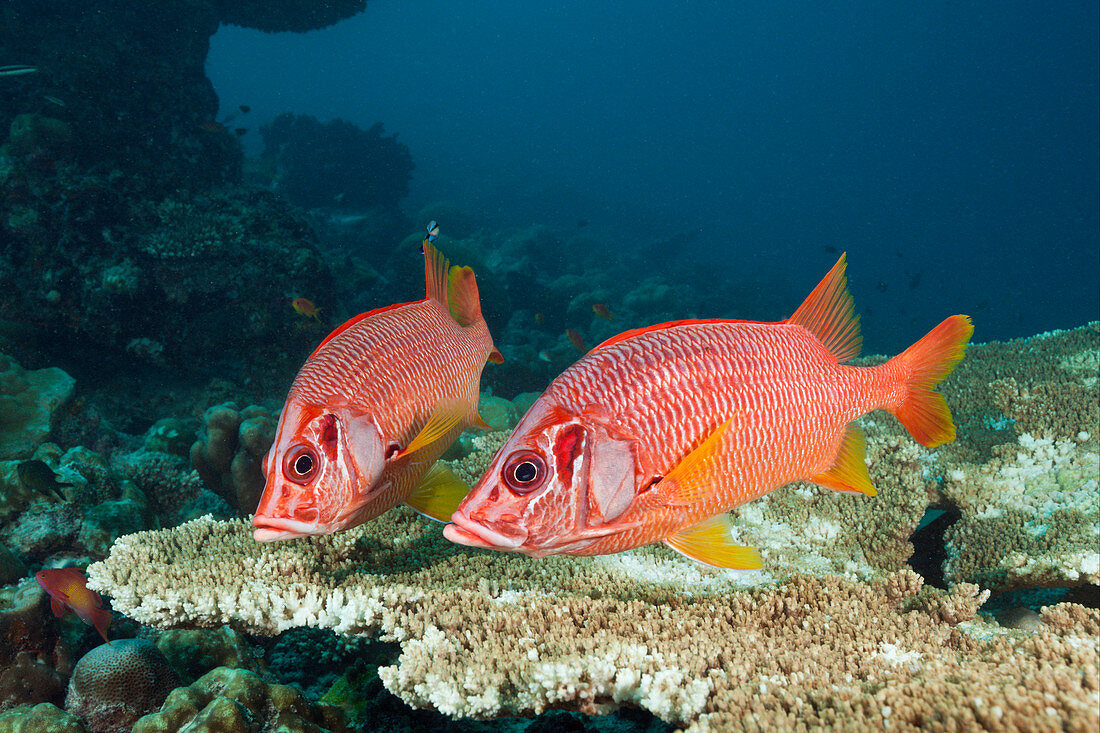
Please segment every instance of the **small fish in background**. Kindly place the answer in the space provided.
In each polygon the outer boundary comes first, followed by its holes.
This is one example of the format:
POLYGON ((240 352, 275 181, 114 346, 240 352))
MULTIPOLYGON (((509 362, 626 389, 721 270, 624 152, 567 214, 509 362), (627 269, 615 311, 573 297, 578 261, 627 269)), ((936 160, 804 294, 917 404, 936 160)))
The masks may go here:
POLYGON ((390 305, 354 317, 327 336, 306 361, 293 382, 280 418, 276 438, 263 463, 267 482, 253 519, 254 539, 263 542, 334 533, 361 524, 402 503, 431 518, 446 522, 469 487, 437 460, 467 426, 488 427, 477 412, 481 371, 487 361, 502 362, 482 315, 476 279, 471 268, 452 266, 430 241, 439 234, 438 224, 431 222, 422 241, 427 296, 420 301, 390 305))
POLYGON ((322 309, 316 306, 313 302, 306 298, 302 297, 298 297, 291 301, 291 305, 295 312, 307 318, 312 318, 320 322, 319 314, 322 309))
POLYGON ((611 313, 607 305, 602 303, 597 303, 592 306, 593 313, 598 317, 610 322, 614 320, 614 314, 611 313))
POLYGON ((573 347, 582 354, 587 352, 588 350, 582 336, 576 331, 575 329, 569 328, 565 330, 567 338, 573 347))
POLYGON ((440 229, 437 221, 433 220, 426 226, 426 237, 424 241, 430 244, 434 244, 438 237, 440 232, 440 229))
POLYGON ((534 320, 537 325, 542 326, 545 322, 545 318, 544 314, 540 312, 536 312, 534 315, 534 320))
POLYGON ((28 460, 17 464, 17 474, 22 486, 41 495, 49 495, 62 501, 67 501, 66 497, 60 492, 60 487, 70 487, 72 483, 58 482, 56 473, 43 460, 28 460))
POLYGON ((67 106, 65 102, 61 99, 55 96, 49 95, 43 95, 43 99, 48 102, 52 104, 63 108, 67 106))
POLYGON ((223 132, 227 130, 226 126, 215 120, 204 120, 198 123, 198 127, 203 131, 210 133, 216 133, 223 132))
POLYGON ((964 356, 973 328, 968 316, 952 315, 899 355, 879 366, 845 365, 859 354, 862 337, 845 276, 844 255, 788 320, 774 323, 714 319, 677 321, 623 332, 599 345, 557 377, 524 416, 445 527, 444 536, 455 543, 532 555, 608 555, 658 541, 699 562, 722 568, 757 569, 763 564, 756 548, 735 545, 728 511, 793 481, 806 480, 837 491, 876 496, 865 460, 865 439, 854 419, 874 410, 890 411, 919 443, 930 448, 955 440, 956 430, 944 397, 934 389, 964 356))
POLYGON ((57 618, 64 618, 67 608, 71 610, 87 624, 94 627, 108 644, 107 630, 112 620, 110 611, 106 609, 99 594, 87 587, 87 580, 84 574, 75 568, 42 569, 35 576, 37 583, 51 596, 51 609, 57 618))

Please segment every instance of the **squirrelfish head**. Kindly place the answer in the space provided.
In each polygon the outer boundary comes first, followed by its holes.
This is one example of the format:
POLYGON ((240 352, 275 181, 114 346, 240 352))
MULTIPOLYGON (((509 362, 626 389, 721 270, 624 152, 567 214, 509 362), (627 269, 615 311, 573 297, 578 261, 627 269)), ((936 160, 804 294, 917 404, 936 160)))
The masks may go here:
POLYGON ((543 397, 534 405, 494 458, 484 476, 461 503, 443 532, 453 542, 484 548, 522 552, 537 557, 560 553, 575 554, 602 537, 633 527, 622 518, 634 500, 640 478, 636 463, 635 442, 617 431, 608 421, 562 409, 543 397))
POLYGON ((380 430, 370 415, 357 414, 345 407, 332 408, 303 404, 290 398, 284 408, 275 442, 265 457, 263 467, 267 482, 253 519, 254 537, 258 542, 327 534, 354 526, 370 518, 371 501, 387 487, 383 475, 387 447, 380 430))

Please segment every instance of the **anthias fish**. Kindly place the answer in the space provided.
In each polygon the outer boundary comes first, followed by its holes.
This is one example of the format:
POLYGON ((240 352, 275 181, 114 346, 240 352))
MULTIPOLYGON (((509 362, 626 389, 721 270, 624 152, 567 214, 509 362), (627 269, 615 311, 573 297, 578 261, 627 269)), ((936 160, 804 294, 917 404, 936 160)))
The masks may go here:
POLYGON ((446 521, 468 487, 435 462, 465 427, 481 423, 477 410, 480 374, 487 359, 500 360, 482 315, 474 273, 469 267, 451 267, 430 242, 431 231, 423 243, 428 297, 417 302, 397 304, 356 316, 328 336, 310 356, 295 378, 281 415, 275 442, 263 461, 267 482, 253 520, 255 540, 268 541, 331 533, 360 524, 403 502, 431 517, 446 521))
POLYGON ((111 614, 104 606, 100 595, 87 587, 87 580, 83 573, 74 568, 43 569, 36 574, 36 582, 51 596, 51 608, 56 617, 62 618, 69 608, 87 624, 94 627, 108 644, 107 630, 111 621, 111 614))
POLYGON ((914 345, 882 366, 859 367, 842 364, 858 355, 862 339, 846 283, 843 256, 792 317, 779 323, 720 320, 679 321, 625 332, 598 346, 558 377, 529 410, 445 528, 445 536, 457 543, 542 556, 553 554, 592 555, 613 553, 659 541, 700 562, 728 568, 760 568, 759 552, 733 544, 727 511, 795 480, 808 480, 839 491, 876 495, 865 464, 865 439, 852 421, 873 409, 888 409, 922 445, 934 446, 953 440, 956 432, 945 400, 934 388, 962 358, 973 328, 967 316, 951 316, 914 345))

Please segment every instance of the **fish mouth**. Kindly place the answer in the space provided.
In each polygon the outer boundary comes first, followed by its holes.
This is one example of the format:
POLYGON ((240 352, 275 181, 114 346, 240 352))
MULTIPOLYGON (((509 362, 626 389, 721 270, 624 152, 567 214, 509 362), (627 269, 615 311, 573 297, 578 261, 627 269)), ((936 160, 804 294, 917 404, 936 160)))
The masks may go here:
POLYGON ((455 543, 488 549, 503 550, 517 550, 527 540, 527 531, 521 528, 515 528, 515 533, 511 536, 505 535, 484 525, 469 519, 461 511, 456 511, 451 518, 451 523, 444 526, 443 533, 445 538, 455 543))
POLYGON ((292 539, 308 536, 325 534, 327 530, 314 523, 309 523, 291 519, 255 516, 253 520, 254 529, 253 536, 256 542, 267 542, 292 539))

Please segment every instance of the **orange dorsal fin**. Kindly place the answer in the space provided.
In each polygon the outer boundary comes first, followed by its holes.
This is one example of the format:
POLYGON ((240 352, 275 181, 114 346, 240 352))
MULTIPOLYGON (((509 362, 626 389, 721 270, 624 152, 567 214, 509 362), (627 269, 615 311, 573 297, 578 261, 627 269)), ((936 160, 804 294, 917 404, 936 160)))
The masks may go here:
POLYGON ((411 304, 407 302, 405 303, 398 303, 374 309, 370 311, 362 313, 353 317, 335 329, 322 340, 310 355, 310 358, 316 354, 322 347, 348 329, 360 322, 368 318, 377 314, 411 304))
POLYGON ((426 286, 426 299, 435 300, 445 305, 448 304, 447 292, 449 263, 446 257, 433 245, 426 238, 421 245, 424 257, 426 286))
POLYGON ((870 478, 865 461, 866 443, 862 432, 853 425, 848 425, 842 438, 834 464, 828 469, 820 474, 811 477, 810 481, 837 491, 861 493, 873 497, 878 493, 870 478))
POLYGON ((448 304, 452 317, 462 326, 468 326, 481 320, 482 316, 478 288, 474 272, 469 266, 450 266, 448 274, 448 304))
POLYGON ((846 252, 789 319, 787 323, 801 325, 812 333, 839 362, 844 362, 859 356, 862 340, 859 323, 859 316, 855 314, 852 298, 848 290, 845 273, 846 267, 846 252))

